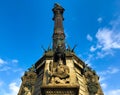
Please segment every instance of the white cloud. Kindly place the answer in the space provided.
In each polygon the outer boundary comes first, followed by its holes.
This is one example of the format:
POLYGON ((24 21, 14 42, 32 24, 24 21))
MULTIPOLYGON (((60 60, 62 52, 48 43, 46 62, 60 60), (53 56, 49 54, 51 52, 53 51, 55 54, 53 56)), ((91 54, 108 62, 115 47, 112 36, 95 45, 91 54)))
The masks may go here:
POLYGON ((19 85, 15 82, 9 84, 9 89, 11 90, 10 94, 7 95, 17 95, 17 94, 19 90, 19 85))
POLYGON ((106 90, 105 95, 120 95, 120 89, 117 89, 113 90, 107 91, 106 90))
POLYGON ((97 50, 97 49, 101 49, 103 47, 99 44, 98 44, 95 46, 92 45, 90 48, 90 51, 93 52, 97 50))
POLYGON ((118 73, 120 70, 117 68, 111 67, 107 68, 109 69, 109 73, 112 74, 118 73))
POLYGON ((0 60, 0 65, 12 63, 17 63, 20 62, 16 59, 8 60, 3 60, 1 57, 0 60))
POLYGON ((13 72, 19 72, 23 73, 23 70, 20 68, 16 68, 18 69, 14 69, 13 72))
POLYGON ((17 68, 16 70, 17 65, 13 63, 17 63, 20 62, 16 59, 6 60, 2 60, 4 59, 0 58, 0 71, 6 71, 10 70, 14 72, 21 71, 21 68, 17 68), (10 69, 13 68, 15 69, 10 69), (12 66, 11 64, 12 62, 12 66))
POLYGON ((120 70, 120 69, 119 69, 115 67, 108 67, 108 69, 99 73, 101 75, 105 75, 118 73, 120 70))
POLYGON ((88 33, 87 35, 87 39, 88 41, 92 41, 93 40, 92 35, 91 37, 88 33))
POLYGON ((106 81, 106 77, 104 77, 104 76, 99 74, 100 75, 100 79, 98 80, 102 83, 105 79, 106 81))
POLYGON ((13 63, 18 63, 18 60, 17 59, 13 59, 12 62, 13 63))
POLYGON ((113 55, 113 51, 109 50, 110 51, 99 51, 95 54, 97 55, 96 58, 102 58, 106 56, 107 55, 113 55))
POLYGON ((102 19, 104 18, 100 17, 96 20, 100 23, 104 20, 102 19))
POLYGON ((2 60, 4 59, 0 58, 0 64, 2 64, 0 67, 0 75, 3 75, 4 77, 1 76, 0 79, 0 95, 17 95, 18 93, 18 91, 20 87, 21 82, 20 77, 22 76, 21 73, 23 73, 23 68, 22 70, 19 66, 18 68, 18 64, 14 64, 14 63, 18 63, 18 60, 16 59, 2 60), (10 80, 11 82, 11 77, 10 79, 8 78, 12 75, 10 74, 14 75, 12 77, 13 79, 11 83, 10 80), (17 79, 16 81, 16 78, 18 75, 19 80, 17 79), (3 73, 4 70, 4 75, 3 73), (16 75, 17 73, 17 76, 16 75))
POLYGON ((102 83, 101 85, 102 89, 106 89, 107 88, 107 84, 106 83, 102 83))
POLYGON ((107 28, 102 28, 104 29, 99 29, 96 35, 97 41, 98 39, 98 43, 102 48, 102 50, 107 50, 114 49, 118 49, 119 48, 120 50, 120 33, 117 33, 107 28))
POLYGON ((99 77, 100 75, 100 80, 99 80, 103 89, 106 89, 107 88, 107 84, 106 80, 114 74, 119 73, 120 71, 120 69, 116 68, 118 67, 108 67, 107 70, 106 70, 99 72, 98 73, 99 77))
POLYGON ((6 61, 1 58, 0 59, 0 65, 3 64, 8 63, 6 61))
POLYGON ((68 33, 68 31, 67 33, 65 29, 65 35, 67 40, 70 36, 68 33))
POLYGON ((12 82, 9 84, 7 89, 5 89, 1 87, 0 90, 0 95, 17 95, 20 87, 21 82, 19 81, 15 82, 12 82))
POLYGON ((120 30, 120 26, 119 28, 120 24, 120 16, 118 16, 117 19, 111 21, 110 24, 111 26, 112 24, 112 30, 116 31, 120 30))
MULTIPOLYGON (((94 53, 96 56, 96 58, 102 58, 106 56, 107 55, 114 55, 114 51, 120 49, 120 26, 119 28, 120 24, 120 15, 117 19, 110 21, 109 26, 110 27, 105 27, 107 26, 98 29, 97 34, 96 32, 96 37, 97 41, 96 39, 96 44, 91 46, 90 49, 91 52, 95 52, 94 53)), ((98 21, 101 21, 102 19, 103 18, 98 18, 98 21)))
POLYGON ((85 61, 86 65, 87 63, 89 67, 90 66, 92 65, 91 62, 90 62, 93 57, 93 55, 91 54, 89 54, 87 59, 85 61))
POLYGON ((102 89, 104 93, 104 95, 120 95, 120 89, 112 90, 109 89, 109 83, 107 81, 108 77, 109 78, 114 74, 119 73, 120 69, 119 69, 116 67, 108 67, 108 69, 97 74, 101 75, 100 76, 100 80, 99 80, 101 84, 102 89))
POLYGON ((90 49, 91 52, 93 52, 97 49, 93 46, 91 46, 90 49))
POLYGON ((0 88, 3 84, 3 81, 0 81, 0 88))
POLYGON ((7 71, 11 69, 9 66, 7 66, 0 68, 0 71, 7 71))

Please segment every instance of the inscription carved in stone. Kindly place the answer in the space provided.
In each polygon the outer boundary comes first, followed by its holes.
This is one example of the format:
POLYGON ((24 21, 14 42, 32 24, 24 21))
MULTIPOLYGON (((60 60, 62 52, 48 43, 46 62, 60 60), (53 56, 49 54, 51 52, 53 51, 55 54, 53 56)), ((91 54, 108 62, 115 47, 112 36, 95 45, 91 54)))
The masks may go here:
POLYGON ((49 88, 45 89, 45 95, 77 95, 77 89, 75 88, 49 88))
POLYGON ((58 91, 48 90, 50 91, 46 91, 46 94, 54 95, 58 94, 56 95, 62 95, 60 94, 65 95, 75 95, 74 92, 75 91, 58 91))

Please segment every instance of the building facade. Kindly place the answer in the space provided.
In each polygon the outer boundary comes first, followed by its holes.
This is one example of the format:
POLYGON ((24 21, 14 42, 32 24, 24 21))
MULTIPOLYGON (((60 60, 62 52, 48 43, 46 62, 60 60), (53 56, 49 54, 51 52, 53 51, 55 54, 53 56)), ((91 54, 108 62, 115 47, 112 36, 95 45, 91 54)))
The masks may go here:
POLYGON ((28 69, 29 70, 25 72, 22 78, 22 82, 18 95, 104 95, 101 88, 99 81, 99 78, 95 71, 93 70, 88 66, 79 58, 77 56, 74 52, 74 49, 66 48, 65 43, 65 37, 63 25, 63 20, 64 20, 63 16, 64 8, 58 4, 55 4, 53 9, 54 17, 53 16, 54 23, 53 42, 52 49, 48 49, 44 54, 35 64, 35 65, 28 69))

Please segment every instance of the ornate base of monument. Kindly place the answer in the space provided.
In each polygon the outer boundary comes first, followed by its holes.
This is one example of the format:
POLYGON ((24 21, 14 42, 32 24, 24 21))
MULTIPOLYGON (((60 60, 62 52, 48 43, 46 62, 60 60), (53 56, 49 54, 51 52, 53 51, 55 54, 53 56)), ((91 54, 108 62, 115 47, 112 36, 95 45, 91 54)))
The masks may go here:
POLYGON ((42 95, 78 95, 79 90, 79 86, 74 86, 68 85, 64 86, 60 85, 51 85, 42 87, 41 88, 42 95))

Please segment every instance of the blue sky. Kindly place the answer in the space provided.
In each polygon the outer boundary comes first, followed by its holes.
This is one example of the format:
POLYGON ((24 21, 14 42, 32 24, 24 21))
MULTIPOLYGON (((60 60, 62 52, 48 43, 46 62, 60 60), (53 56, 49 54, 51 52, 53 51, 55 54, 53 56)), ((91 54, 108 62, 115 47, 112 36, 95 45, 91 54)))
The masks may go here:
POLYGON ((64 17, 65 18, 64 23, 64 29, 66 36, 66 41, 72 48, 77 43, 77 47, 75 50, 76 54, 86 63, 90 65, 92 68, 96 70, 100 77, 100 82, 103 89, 105 95, 119 95, 120 91, 120 63, 119 65, 120 59, 119 57, 120 55, 120 0, 40 0, 1 0, 0 3, 0 95, 17 95, 21 81, 20 79, 24 72, 26 70, 40 58, 44 53, 43 49, 40 47, 43 46, 47 49, 47 48, 52 42, 53 26, 54 22, 52 20, 53 14, 51 10, 55 2, 57 2, 65 8, 64 17))

